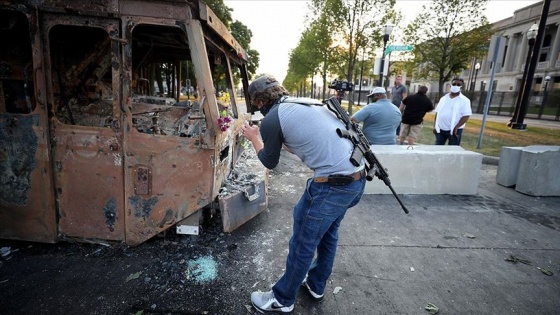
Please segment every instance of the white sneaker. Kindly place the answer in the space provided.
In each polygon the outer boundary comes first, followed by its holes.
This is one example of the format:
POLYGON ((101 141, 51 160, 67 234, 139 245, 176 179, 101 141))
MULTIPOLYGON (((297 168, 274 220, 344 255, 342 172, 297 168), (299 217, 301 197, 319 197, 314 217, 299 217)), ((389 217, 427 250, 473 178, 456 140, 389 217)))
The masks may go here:
POLYGON ((307 290, 311 298, 316 301, 322 301, 324 298, 324 294, 320 294, 320 295, 314 292, 309 286, 306 280, 307 280, 307 276, 306 279, 302 282, 302 286, 304 286, 307 290))
POLYGON ((284 314, 292 314, 295 305, 285 306, 279 303, 275 297, 272 290, 267 292, 262 292, 258 291, 251 294, 251 301, 256 310, 261 313, 284 314))

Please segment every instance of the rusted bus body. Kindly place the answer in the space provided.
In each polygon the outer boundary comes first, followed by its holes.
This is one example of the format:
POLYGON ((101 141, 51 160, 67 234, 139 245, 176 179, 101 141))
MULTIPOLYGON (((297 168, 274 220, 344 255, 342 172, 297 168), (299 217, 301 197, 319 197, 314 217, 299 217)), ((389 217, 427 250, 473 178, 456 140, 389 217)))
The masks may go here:
MULTIPOLYGON (((99 1, 41 0, 0 1, 0 102, 0 238, 53 242, 63 239, 122 241, 132 245, 139 244, 214 203, 226 178, 234 168, 243 149, 240 131, 242 122, 250 117, 245 106, 237 101, 233 77, 234 72, 241 76, 245 92, 247 87, 246 67, 247 55, 210 9, 200 2, 188 0, 146 1, 107 0, 99 1), (180 90, 185 78, 196 83, 195 98, 182 101, 180 90), (228 129, 217 122, 223 112, 233 119, 228 129), (167 89, 167 96, 155 95, 156 86, 167 89), (230 97, 218 99, 218 88, 226 90, 230 97)), ((266 205, 266 191, 256 200, 248 200, 250 211, 244 214, 242 209, 238 209, 234 226, 224 226, 224 230, 232 230, 264 209, 266 205)))

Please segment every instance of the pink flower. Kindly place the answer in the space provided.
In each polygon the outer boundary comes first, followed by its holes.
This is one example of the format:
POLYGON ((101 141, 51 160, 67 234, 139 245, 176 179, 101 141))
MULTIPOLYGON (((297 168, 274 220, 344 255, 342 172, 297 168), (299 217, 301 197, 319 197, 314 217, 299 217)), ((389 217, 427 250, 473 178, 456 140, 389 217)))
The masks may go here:
POLYGON ((233 121, 231 117, 226 116, 224 116, 228 114, 224 111, 225 112, 220 113, 220 117, 217 120, 217 122, 222 132, 226 131, 230 126, 230 123, 233 121))

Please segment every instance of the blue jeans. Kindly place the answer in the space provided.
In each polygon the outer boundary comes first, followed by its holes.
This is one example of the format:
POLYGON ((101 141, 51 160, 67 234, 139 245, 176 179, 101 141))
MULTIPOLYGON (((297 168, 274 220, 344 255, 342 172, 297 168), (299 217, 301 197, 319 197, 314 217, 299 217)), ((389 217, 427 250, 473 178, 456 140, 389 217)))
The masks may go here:
MULTIPOLYGON (((396 130, 396 136, 400 136, 401 125, 402 121, 401 120, 401 124, 400 122, 396 130)), ((399 105, 397 105, 393 104, 398 108, 400 108, 400 103, 399 101, 399 105)))
POLYGON ((309 287, 317 294, 323 294, 328 279, 332 271, 337 248, 339 226, 346 213, 347 209, 357 204, 363 195, 365 184, 365 176, 345 186, 333 186, 327 183, 318 183, 308 180, 304 194, 294 208, 293 218, 294 216, 293 233, 289 243, 289 252, 286 263, 286 269, 284 274, 273 287, 274 295, 279 302, 286 306, 293 305, 300 287, 307 273, 309 287), (316 259, 314 260, 315 251, 317 251, 316 259))
POLYGON ((440 132, 435 134, 436 138, 436 140, 435 144, 438 145, 445 145, 446 141, 449 140, 448 144, 451 145, 460 145, 461 139, 461 137, 463 129, 458 129, 457 132, 457 136, 451 134, 451 131, 447 130, 440 130, 440 132))

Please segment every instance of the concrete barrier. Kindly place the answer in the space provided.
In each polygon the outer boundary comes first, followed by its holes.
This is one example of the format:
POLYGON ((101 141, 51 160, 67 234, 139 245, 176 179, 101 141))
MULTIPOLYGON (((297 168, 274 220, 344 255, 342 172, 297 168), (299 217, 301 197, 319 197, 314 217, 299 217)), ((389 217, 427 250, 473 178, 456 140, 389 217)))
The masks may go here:
MULTIPOLYGON (((479 178, 483 155, 475 152, 465 150, 459 146, 453 146, 419 145, 415 146, 397 145, 371 145, 372 150, 383 166, 387 169, 392 186, 398 194, 460 194, 464 195, 477 193, 479 178)), ((365 194, 391 194, 390 190, 381 180, 374 178, 371 182, 366 183, 365 194)))
POLYGON ((535 145, 523 147, 502 147, 496 178, 496 182, 501 185, 508 187, 515 187, 516 191, 529 195, 536 196, 560 196, 560 146, 546 146, 535 145))
POLYGON ((507 187, 512 187, 516 185, 517 178, 520 160, 522 151, 524 147, 502 147, 500 155, 500 161, 498 164, 498 168, 497 172, 496 179, 497 184, 507 187))
POLYGON ((515 187, 516 191, 533 196, 560 196, 560 146, 528 146, 523 149, 521 154, 515 187))

